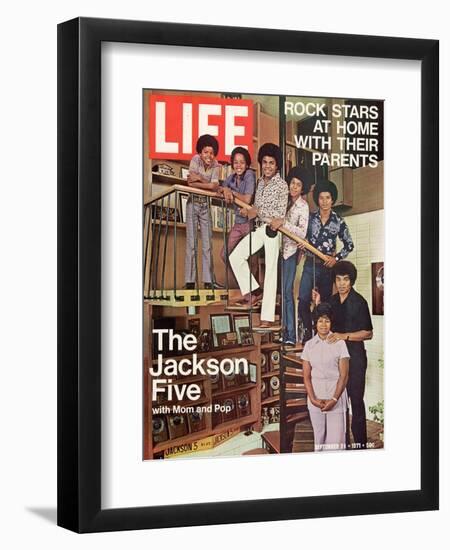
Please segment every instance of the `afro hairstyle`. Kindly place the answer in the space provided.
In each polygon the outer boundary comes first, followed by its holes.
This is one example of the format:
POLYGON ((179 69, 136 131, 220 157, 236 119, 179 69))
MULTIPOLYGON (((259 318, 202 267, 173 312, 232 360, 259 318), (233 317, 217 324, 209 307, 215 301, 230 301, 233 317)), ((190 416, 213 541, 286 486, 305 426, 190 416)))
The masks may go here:
POLYGON ((306 169, 300 166, 295 166, 289 170, 286 180, 289 186, 292 179, 295 178, 299 179, 303 183, 301 195, 306 195, 309 191, 313 183, 313 177, 311 173, 306 169))
POLYGON ((212 147, 214 152, 214 155, 217 156, 219 149, 219 145, 217 139, 213 136, 208 134, 204 134, 199 137, 196 144, 196 150, 199 155, 205 147, 212 147))
POLYGON ((245 147, 238 146, 233 149, 231 153, 231 164, 233 164, 234 158, 237 154, 242 154, 244 157, 247 167, 250 167, 251 163, 251 157, 247 149, 243 148, 245 147))
POLYGON ((351 285, 353 286, 356 280, 357 276, 357 269, 353 263, 346 260, 342 260, 337 262, 333 268, 333 274, 334 280, 337 275, 343 276, 344 275, 348 275, 350 279, 351 285))
POLYGON ((313 192, 313 199, 318 207, 318 202, 319 194, 323 192, 329 192, 332 198, 333 204, 336 202, 338 195, 338 191, 336 185, 332 182, 328 180, 320 180, 315 186, 313 192))
POLYGON ((280 170, 282 165, 282 156, 280 148, 276 145, 272 143, 264 143, 260 148, 258 152, 258 162, 261 166, 263 157, 267 156, 271 157, 275 159, 278 171, 280 170))

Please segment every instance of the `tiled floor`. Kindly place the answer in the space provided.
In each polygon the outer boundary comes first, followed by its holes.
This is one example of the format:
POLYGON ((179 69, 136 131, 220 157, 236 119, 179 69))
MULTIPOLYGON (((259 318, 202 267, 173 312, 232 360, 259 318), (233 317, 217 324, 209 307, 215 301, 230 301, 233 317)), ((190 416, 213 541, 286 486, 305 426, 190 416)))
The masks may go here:
POLYGON ((253 432, 249 436, 242 432, 227 441, 210 450, 195 453, 181 458, 202 458, 238 456, 249 450, 263 447, 261 436, 263 432, 274 430, 279 430, 279 424, 276 423, 266 425, 261 433, 253 432))

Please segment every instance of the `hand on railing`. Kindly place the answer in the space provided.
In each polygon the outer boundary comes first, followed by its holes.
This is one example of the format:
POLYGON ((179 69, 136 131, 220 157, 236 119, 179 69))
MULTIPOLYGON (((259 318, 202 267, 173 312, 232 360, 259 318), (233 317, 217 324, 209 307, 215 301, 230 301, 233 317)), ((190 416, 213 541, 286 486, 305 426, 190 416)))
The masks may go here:
POLYGON ((232 192, 229 188, 219 187, 218 192, 218 193, 222 195, 224 199, 227 204, 232 204, 234 201, 234 196, 232 192))
MULTIPOLYGON (((151 198, 146 204, 151 204, 157 202, 163 197, 172 193, 178 190, 184 192, 212 197, 213 198, 219 196, 216 192, 219 188, 218 183, 212 184, 211 183, 205 184, 199 182, 188 187, 179 185, 175 185, 151 198), (203 185, 209 186, 204 189, 203 185)), ((325 262, 327 261, 329 257, 317 249, 306 240, 299 237, 287 230, 284 226, 280 226, 277 231, 279 231, 292 240, 298 243, 299 248, 308 250, 317 256, 325 262)), ((257 210, 235 196, 234 203, 241 208, 240 212, 242 216, 248 217, 248 219, 254 219, 258 214, 257 210)), ((262 221, 268 223, 267 219, 262 221)))
POLYGON ((284 223, 284 219, 282 218, 273 218, 270 224, 270 228, 275 231, 277 231, 284 223))
POLYGON ((191 185, 197 182, 201 182, 203 181, 200 175, 192 172, 191 171, 188 175, 187 180, 188 185, 192 186, 191 185))
POLYGON ((250 221, 258 216, 258 210, 253 206, 249 208, 242 208, 240 211, 241 215, 248 218, 250 221))
POLYGON ((202 178, 199 174, 193 173, 189 173, 187 180, 187 185, 190 187, 213 192, 217 192, 219 188, 219 182, 208 182, 202 178))
POLYGON ((331 268, 335 267, 334 266, 337 262, 336 258, 333 256, 329 256, 327 255, 326 259, 324 262, 324 266, 331 269, 331 268))

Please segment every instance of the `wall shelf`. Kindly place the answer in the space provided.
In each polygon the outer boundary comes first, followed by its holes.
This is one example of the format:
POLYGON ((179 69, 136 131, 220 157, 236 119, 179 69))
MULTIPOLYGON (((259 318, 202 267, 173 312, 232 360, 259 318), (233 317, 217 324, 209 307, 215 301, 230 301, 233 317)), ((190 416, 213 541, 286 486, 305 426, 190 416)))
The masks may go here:
MULTIPOLYGON (((261 431, 260 360, 260 338, 255 336, 255 344, 251 346, 237 346, 230 348, 224 348, 197 353, 198 359, 216 358, 220 362, 221 358, 246 357, 249 363, 257 364, 256 375, 256 382, 249 382, 241 379, 244 383, 225 389, 213 393, 211 377, 203 374, 174 378, 172 384, 181 384, 195 382, 201 383, 202 389, 202 394, 198 401, 185 400, 155 403, 151 400, 152 383, 153 379, 147 367, 156 363, 151 335, 152 320, 157 310, 153 304, 144 302, 144 333, 146 337, 144 360, 144 390, 146 394, 146 407, 144 411, 144 458, 149 459, 161 456, 164 451, 174 448, 169 454, 176 455, 178 447, 199 442, 202 449, 201 440, 205 440, 206 447, 211 446, 210 436, 224 436, 224 440, 238 433, 249 426, 256 431, 261 431), (152 427, 153 415, 165 417, 176 414, 188 417, 197 410, 197 406, 203 409, 205 427, 201 431, 189 433, 180 437, 157 443, 153 441, 152 427), (218 424, 212 424, 215 419, 213 403, 221 403, 228 398, 233 399, 236 405, 237 396, 244 393, 248 394, 249 400, 248 416, 237 416, 237 407, 235 418, 224 421, 225 417, 220 416, 218 424), (172 410, 174 406, 185 408, 178 412, 172 410), (168 407, 159 413, 157 407, 168 407)), ((198 316, 202 319, 200 327, 205 328, 209 315, 206 306, 198 316)), ((178 362, 182 359, 192 359, 193 352, 170 357, 178 362)), ((220 311, 215 303, 213 312, 220 311)), ((187 450, 179 449, 180 455, 187 450)), ((164 360, 170 359, 163 354, 164 360)), ((225 306, 219 306, 223 311, 225 306)), ((214 440, 213 445, 218 442, 214 440)))
POLYGON ((273 376, 280 376, 280 369, 276 370, 274 370, 264 373, 261 374, 261 378, 266 379, 264 378, 269 378, 273 376))
POLYGON ((153 172, 152 170, 152 178, 155 183, 165 183, 173 185, 176 184, 187 185, 187 184, 186 180, 176 176, 162 174, 158 172, 153 172))
POLYGON ((280 396, 278 395, 274 396, 271 396, 261 401, 261 404, 262 406, 277 402, 278 400, 279 402, 280 396))
POLYGON ((215 392, 212 393, 213 398, 216 398, 231 394, 244 392, 255 389, 256 387, 256 383, 252 382, 241 385, 238 385, 228 389, 215 392))

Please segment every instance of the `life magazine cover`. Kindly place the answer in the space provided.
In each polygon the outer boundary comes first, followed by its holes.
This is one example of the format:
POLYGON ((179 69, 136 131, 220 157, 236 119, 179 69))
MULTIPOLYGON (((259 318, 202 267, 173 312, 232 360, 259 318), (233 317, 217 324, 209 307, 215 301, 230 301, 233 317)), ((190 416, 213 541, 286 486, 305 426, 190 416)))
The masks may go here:
POLYGON ((143 459, 202 458, 312 452, 371 452, 384 446, 384 196, 383 167, 384 103, 379 99, 284 96, 176 90, 143 90, 143 243, 144 265, 143 311, 144 345, 143 378, 143 459))

